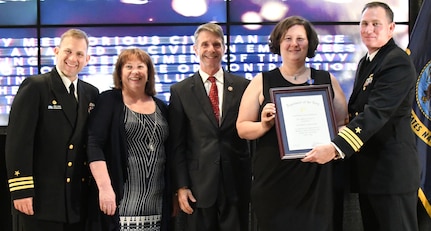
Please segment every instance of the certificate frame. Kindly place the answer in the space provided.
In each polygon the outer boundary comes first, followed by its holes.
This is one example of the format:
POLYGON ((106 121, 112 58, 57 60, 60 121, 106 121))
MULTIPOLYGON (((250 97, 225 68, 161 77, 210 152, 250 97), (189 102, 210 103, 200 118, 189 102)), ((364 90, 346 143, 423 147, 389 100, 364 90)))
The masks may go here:
POLYGON ((296 159, 305 157, 305 154, 311 150, 316 145, 330 142, 336 136, 336 127, 335 116, 332 99, 332 93, 328 84, 316 85, 289 87, 271 88, 270 93, 271 99, 276 108, 275 121, 279 150, 281 159, 296 159))

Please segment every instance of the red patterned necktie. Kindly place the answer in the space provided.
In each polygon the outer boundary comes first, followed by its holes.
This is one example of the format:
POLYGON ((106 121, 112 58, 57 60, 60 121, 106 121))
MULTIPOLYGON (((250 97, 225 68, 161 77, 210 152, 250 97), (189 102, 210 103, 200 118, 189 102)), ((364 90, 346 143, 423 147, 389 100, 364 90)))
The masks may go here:
POLYGON ((219 122, 220 113, 219 109, 218 90, 215 77, 212 76, 207 79, 211 82, 210 92, 209 90, 209 96, 212 106, 217 122, 219 122))

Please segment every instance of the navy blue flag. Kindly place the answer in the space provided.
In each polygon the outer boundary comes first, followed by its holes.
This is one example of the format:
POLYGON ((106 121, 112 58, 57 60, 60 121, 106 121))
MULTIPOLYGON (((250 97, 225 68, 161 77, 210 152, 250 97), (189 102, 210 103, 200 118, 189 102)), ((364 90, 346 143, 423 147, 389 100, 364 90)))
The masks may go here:
POLYGON ((431 217, 431 137, 431 50, 431 28, 430 24, 431 20, 431 0, 424 0, 423 2, 410 37, 410 40, 407 51, 410 55, 416 68, 417 75, 416 92, 416 99, 412 111, 412 117, 411 126, 416 135, 419 160, 421 164, 421 184, 418 196, 429 217, 431 217))

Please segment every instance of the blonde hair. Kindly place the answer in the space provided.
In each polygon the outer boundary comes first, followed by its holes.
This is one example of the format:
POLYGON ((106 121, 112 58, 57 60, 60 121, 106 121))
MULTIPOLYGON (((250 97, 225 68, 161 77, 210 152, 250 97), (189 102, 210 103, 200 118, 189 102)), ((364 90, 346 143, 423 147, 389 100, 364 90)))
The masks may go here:
POLYGON ((59 46, 60 46, 64 39, 64 38, 69 37, 70 37, 78 39, 84 39, 86 42, 87 48, 88 50, 89 45, 89 41, 87 33, 79 29, 69 29, 61 35, 60 43, 59 46))

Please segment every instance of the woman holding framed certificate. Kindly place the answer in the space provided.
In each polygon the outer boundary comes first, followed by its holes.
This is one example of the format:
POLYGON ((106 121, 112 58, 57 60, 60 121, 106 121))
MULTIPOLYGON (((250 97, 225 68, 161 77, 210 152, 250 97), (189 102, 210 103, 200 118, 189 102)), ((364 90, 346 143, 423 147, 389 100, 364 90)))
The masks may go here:
MULTIPOLYGON (((256 140, 256 151, 253 157, 253 181, 251 194, 253 209, 257 218, 257 222, 260 230, 265 231, 291 230, 312 231, 316 230, 327 231, 334 230, 333 217, 334 206, 333 167, 331 163, 324 165, 305 163, 299 158, 280 158, 278 133, 275 125, 276 117, 276 105, 278 110, 282 108, 272 102, 270 92, 276 88, 287 87, 287 88, 303 86, 320 85, 328 84, 330 93, 331 107, 326 110, 333 110, 336 125, 340 126, 345 124, 347 116, 347 108, 345 96, 339 84, 333 75, 326 71, 317 70, 306 66, 305 61, 307 57, 314 57, 319 41, 315 30, 309 21, 296 15, 285 19, 277 24, 270 35, 270 48, 272 53, 280 55, 283 61, 280 67, 269 71, 260 73, 251 81, 242 98, 237 121, 237 129, 240 137, 249 140, 256 140)), ((308 121, 306 115, 301 118, 295 118, 295 127, 302 135, 306 127, 309 132, 313 132, 311 124, 316 121, 308 121)), ((298 146, 306 141, 294 141, 298 146)))

